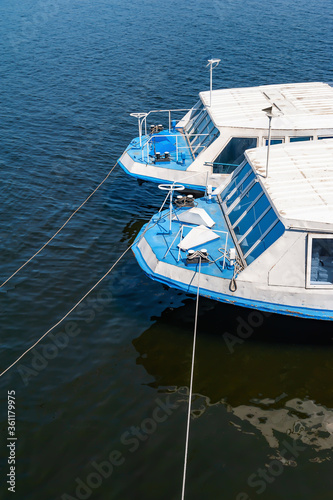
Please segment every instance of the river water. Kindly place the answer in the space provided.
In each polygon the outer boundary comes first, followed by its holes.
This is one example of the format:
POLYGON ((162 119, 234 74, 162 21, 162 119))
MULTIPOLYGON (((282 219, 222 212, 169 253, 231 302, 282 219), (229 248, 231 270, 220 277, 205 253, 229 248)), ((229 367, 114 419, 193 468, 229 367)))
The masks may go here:
MULTIPOLYGON (((197 93, 209 87, 209 72, 205 67, 208 57, 221 57, 221 64, 214 72, 214 88, 306 81, 332 81, 333 5, 324 0, 266 0, 200 0, 193 2, 138 0, 2 0, 0 4, 0 156, 1 178, 0 233, 0 271, 1 283, 29 258, 56 231, 105 176, 137 131, 136 121, 128 113, 163 108, 189 108, 196 102, 197 93)), ((195 303, 194 298, 147 279, 129 251, 114 270, 82 305, 0 380, 1 412, 1 499, 44 500, 94 499, 103 500, 180 500, 195 303), (8 490, 9 463, 7 408, 7 391, 16 391, 15 495, 8 490)), ((332 499, 333 395, 332 324, 259 313, 202 299, 200 305, 186 495, 186 500, 314 500, 332 499)), ((114 263, 161 204, 164 195, 148 182, 140 186, 117 167, 102 187, 45 250, 0 290, 1 340, 0 367, 2 371, 64 315, 114 263)))

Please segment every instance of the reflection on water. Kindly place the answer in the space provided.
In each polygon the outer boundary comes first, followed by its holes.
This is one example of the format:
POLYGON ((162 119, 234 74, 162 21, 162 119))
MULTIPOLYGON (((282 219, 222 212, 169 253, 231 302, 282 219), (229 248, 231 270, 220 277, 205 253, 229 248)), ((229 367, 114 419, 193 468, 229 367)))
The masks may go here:
MULTIPOLYGON (((331 450, 333 446, 333 411, 311 400, 302 400, 296 398, 285 401, 284 408, 278 409, 274 408, 275 400, 271 403, 263 400, 251 405, 241 405, 235 408, 229 407, 231 412, 237 417, 243 421, 238 430, 242 431, 242 424, 248 422, 257 429, 266 439, 270 447, 278 449, 282 438, 288 436, 294 439, 299 439, 305 444, 310 446, 315 452, 331 450), (267 408, 263 408, 264 404, 267 408)), ((321 461, 330 458, 330 452, 322 456, 318 456, 310 460, 321 461)))
MULTIPOLYGON (((267 6, 256 0, 177 2, 128 2, 109 0, 58 2, 2 0, 0 21, 1 77, 0 163, 1 167, 0 274, 4 280, 35 252, 97 186, 138 131, 136 121, 128 113, 153 109, 188 108, 194 104, 198 93, 209 86, 209 73, 204 64, 214 54, 224 60, 214 75, 214 88, 237 87, 300 81, 331 81, 332 29, 328 20, 332 11, 331 2, 271 1, 267 6), (62 5, 53 15, 52 3, 62 5)), ((77 323, 81 333, 25 383, 15 368, 1 379, 3 440, 7 431, 6 390, 17 391, 17 500, 60 500, 65 492, 75 499, 76 477, 85 480, 93 470, 92 462, 104 463, 113 448, 127 452, 125 465, 115 471, 88 497, 95 500, 168 500, 180 497, 186 417, 186 390, 189 378, 193 329, 194 300, 175 290, 165 290, 161 284, 147 279, 129 252, 83 307, 68 319, 77 323), (173 388, 181 390, 173 399, 184 403, 143 442, 134 454, 121 447, 121 437, 126 430, 139 426, 152 416, 157 399, 173 388)), ((200 299, 199 331, 195 377, 195 398, 189 455, 187 500, 235 500, 244 487, 252 500, 257 498, 247 484, 248 475, 266 463, 268 454, 281 454, 285 441, 300 435, 312 455, 302 452, 296 461, 305 467, 289 468, 260 496, 260 500, 329 500, 333 484, 330 463, 312 464, 308 460, 328 457, 331 400, 331 325, 267 316, 260 327, 250 327, 248 340, 239 338, 242 331, 238 317, 249 324, 254 320, 249 311, 200 299), (225 341, 226 333, 239 337, 232 354, 225 341), (299 400, 303 411, 293 408, 299 400)), ((0 366, 5 368, 67 312, 110 267, 161 205, 165 195, 153 184, 138 184, 117 167, 110 178, 51 244, 0 292, 1 341, 0 366)), ((31 368, 34 356, 30 353, 20 362, 31 368)), ((35 349, 38 354, 52 341, 50 336, 35 349)), ((0 490, 0 500, 8 498, 5 479, 0 490)))
MULTIPOLYGON (((307 446, 307 458, 312 461, 322 461, 330 458, 333 444, 333 394, 331 388, 333 369, 331 361, 332 351, 332 326, 328 323, 301 320, 275 315, 267 316, 247 339, 235 344, 231 353, 224 336, 226 332, 232 336, 238 336, 240 323, 245 328, 252 313, 248 310, 201 299, 200 306, 194 382, 193 418, 201 417, 212 405, 224 405, 230 414, 230 423, 244 434, 261 434, 277 457, 286 462, 280 452, 285 439, 299 440, 307 446)), ((138 338, 133 343, 140 356, 137 360, 154 379, 150 386, 161 389, 172 386, 177 390, 183 390, 186 397, 190 371, 194 306, 194 300, 185 299, 182 306, 176 309, 169 308, 155 319, 155 323, 138 338)))

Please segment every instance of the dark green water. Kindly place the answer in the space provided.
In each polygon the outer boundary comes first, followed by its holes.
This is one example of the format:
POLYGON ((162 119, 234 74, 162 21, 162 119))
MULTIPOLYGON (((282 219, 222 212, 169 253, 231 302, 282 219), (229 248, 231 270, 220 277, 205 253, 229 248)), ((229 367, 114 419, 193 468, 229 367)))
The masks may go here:
MULTIPOLYGON (((94 0, 2 0, 0 4, 0 164, 1 172, 0 239, 0 276, 2 282, 39 248, 95 188, 137 132, 136 122, 128 113, 161 108, 191 107, 198 92, 209 87, 206 59, 219 56, 223 62, 214 73, 214 87, 244 86, 301 81, 332 81, 332 4, 321 0, 266 2, 235 0, 177 2, 94 0)), ((147 279, 129 252, 106 280, 77 311, 0 380, 1 410, 1 474, 0 497, 27 500, 79 499, 118 500, 180 499, 195 304, 193 298, 147 279), (7 491, 8 456, 7 391, 16 391, 16 493, 7 491)), ((314 500, 332 499, 333 391, 332 324, 273 316, 265 317, 247 310, 201 299, 200 306, 186 500, 314 500)), ((5 368, 65 314, 111 266, 161 204, 163 196, 153 184, 140 186, 118 169, 48 248, 0 290, 1 370, 5 368)))

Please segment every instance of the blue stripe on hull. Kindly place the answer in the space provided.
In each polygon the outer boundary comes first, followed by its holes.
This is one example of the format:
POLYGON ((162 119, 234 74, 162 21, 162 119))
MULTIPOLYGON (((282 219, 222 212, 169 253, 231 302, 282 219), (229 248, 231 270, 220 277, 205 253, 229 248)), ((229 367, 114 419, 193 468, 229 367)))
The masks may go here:
MULTIPOLYGON (((317 319, 329 321, 333 321, 333 312, 330 310, 322 310, 306 308, 295 307, 258 301, 254 300, 245 299, 235 296, 231 297, 227 295, 210 291, 202 288, 200 288, 200 295, 214 300, 252 309, 255 309, 268 312, 309 319, 317 319)), ((157 274, 153 273, 145 261, 136 243, 134 244, 132 250, 140 266, 149 278, 167 285, 168 287, 177 288, 187 293, 196 294, 198 290, 196 286, 185 285, 184 283, 173 280, 157 274)))

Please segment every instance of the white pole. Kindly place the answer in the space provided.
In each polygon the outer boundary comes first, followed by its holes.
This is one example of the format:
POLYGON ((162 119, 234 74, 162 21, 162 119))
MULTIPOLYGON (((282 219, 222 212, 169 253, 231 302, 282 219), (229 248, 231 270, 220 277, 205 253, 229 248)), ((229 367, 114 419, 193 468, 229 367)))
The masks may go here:
POLYGON ((210 59, 209 61, 208 59, 208 64, 206 67, 210 66, 210 106, 209 104, 210 108, 212 104, 212 80, 213 66, 215 69, 218 65, 220 61, 220 59, 210 59))
POLYGON ((268 173, 269 157, 270 148, 271 136, 271 123, 272 117, 273 116, 269 115, 269 125, 268 142, 267 152, 266 165, 266 178, 268 177, 268 173))
MULTIPOLYGON (((142 147, 142 130, 143 120, 146 120, 147 113, 130 113, 130 116, 136 117, 138 119, 139 137, 140 147, 142 147)), ((145 122, 145 134, 147 135, 146 125, 146 121, 145 122)))
POLYGON ((140 142, 140 147, 142 147, 142 142, 141 138, 142 134, 142 123, 140 119, 140 117, 138 117, 139 134, 140 142))
POLYGON ((210 64, 210 108, 212 104, 212 72, 213 68, 212 65, 213 67, 212 61, 210 64))
POLYGON ((172 202, 173 190, 173 186, 170 191, 170 204, 169 213, 170 211, 169 219, 170 217, 169 226, 169 232, 171 235, 172 229, 172 202))
POLYGON ((273 115, 273 108, 274 102, 273 105, 269 107, 269 108, 262 109, 263 113, 264 111, 269 120, 268 137, 267 154, 266 163, 265 176, 267 179, 268 175, 269 153, 270 152, 271 132, 271 122, 273 115))

